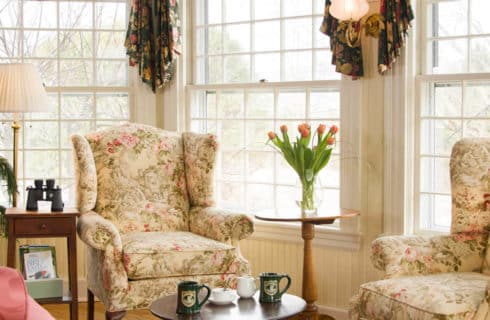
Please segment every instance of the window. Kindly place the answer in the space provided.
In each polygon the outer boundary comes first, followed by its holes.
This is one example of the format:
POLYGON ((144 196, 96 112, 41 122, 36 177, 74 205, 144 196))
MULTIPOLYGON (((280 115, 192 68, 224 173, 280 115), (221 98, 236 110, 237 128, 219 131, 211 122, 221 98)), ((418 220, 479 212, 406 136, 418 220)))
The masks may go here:
MULTIPOLYGON (((217 183, 215 191, 218 204, 222 207, 250 212, 277 207, 293 206, 300 195, 300 186, 295 173, 283 159, 270 145, 266 145, 268 131, 279 132, 280 124, 286 124, 292 137, 296 135, 298 123, 307 121, 314 129, 320 123, 340 125, 340 77, 331 65, 329 38, 318 31, 323 18, 324 0, 205 0, 193 2, 193 78, 192 85, 187 86, 188 96, 187 126, 191 131, 216 133, 221 144, 217 167, 217 183)), ((335 147, 336 154, 320 175, 322 194, 324 200, 322 206, 338 207, 340 190, 340 144, 335 147)))
POLYGON ((422 2, 418 15, 423 20, 420 45, 423 57, 420 76, 416 79, 420 95, 420 106, 416 116, 417 129, 416 146, 416 169, 418 180, 416 184, 416 207, 419 209, 416 224, 419 230, 431 230, 448 231, 450 224, 451 216, 451 203, 449 169, 449 161, 451 149, 454 143, 464 137, 490 136, 490 23, 485 15, 490 9, 490 2, 482 0, 457 0, 426 1, 422 2))
MULTIPOLYGON (((96 1, 92 0, 76 1, 3 0, 0 7, 0 63, 19 62, 31 63, 37 66, 52 103, 51 108, 44 113, 21 114, 21 127, 19 140, 19 191, 25 190, 26 186, 33 185, 33 179, 55 178, 62 189, 65 205, 74 205, 74 176, 71 151, 70 135, 74 133, 84 133, 129 119, 129 93, 124 43, 126 24, 126 0, 96 1)), ((13 142, 11 124, 13 114, 0 114, 2 121, 0 128, 0 154, 11 159, 13 142)), ((25 195, 21 192, 18 205, 23 207, 25 195)), ((2 199, 5 203, 5 193, 1 193, 2 199)))

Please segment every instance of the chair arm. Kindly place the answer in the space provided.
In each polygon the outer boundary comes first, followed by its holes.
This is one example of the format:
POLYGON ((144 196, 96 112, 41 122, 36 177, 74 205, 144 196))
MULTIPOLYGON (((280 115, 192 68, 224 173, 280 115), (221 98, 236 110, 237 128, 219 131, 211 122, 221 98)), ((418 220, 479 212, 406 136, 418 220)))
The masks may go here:
POLYGON ((375 267, 386 272, 385 278, 389 278, 412 275, 421 275, 444 272, 453 272, 480 271, 482 266, 487 239, 488 235, 480 233, 461 233, 445 236, 436 236, 432 237, 420 236, 391 236, 381 237, 373 241, 371 259, 375 267))
POLYGON ((240 214, 225 210, 212 207, 193 207, 190 211, 190 231, 197 234, 219 241, 225 242, 229 240, 236 241, 244 239, 253 233, 253 223, 251 218, 244 214, 240 214))
POLYGON ((113 223, 94 212, 90 211, 81 215, 77 224, 77 230, 80 238, 89 246, 99 250, 106 250, 108 246, 112 246, 116 251, 121 252, 122 250, 122 244, 120 235, 118 230, 113 223))

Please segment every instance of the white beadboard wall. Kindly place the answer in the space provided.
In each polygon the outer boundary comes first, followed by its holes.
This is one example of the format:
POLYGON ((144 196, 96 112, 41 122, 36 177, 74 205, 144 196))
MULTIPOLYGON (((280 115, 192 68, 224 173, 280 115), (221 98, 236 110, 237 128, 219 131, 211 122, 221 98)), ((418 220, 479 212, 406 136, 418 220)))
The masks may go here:
MULTIPOLYGON (((359 227, 362 237, 360 250, 348 250, 314 245, 315 261, 319 293, 318 305, 332 308, 345 309, 351 296, 356 293, 360 284, 381 277, 381 273, 373 268, 370 259, 370 242, 383 232, 383 195, 384 167, 383 162, 385 149, 384 142, 384 87, 383 78, 377 74, 376 68, 377 50, 377 42, 371 39, 363 39, 363 50, 365 77, 352 85, 359 93, 360 109, 360 155, 362 160, 370 165, 360 165, 360 201, 361 213, 359 227)), ((258 239, 253 238, 241 241, 242 254, 252 263, 253 275, 266 271, 283 272, 290 274, 293 280, 290 292, 300 295, 301 289, 303 246, 299 243, 258 239)), ((153 97, 135 99, 135 103, 145 105, 145 110, 155 112, 156 117, 150 117, 147 113, 132 115, 134 119, 156 125, 168 122, 161 118, 164 114, 160 109, 160 104, 168 100, 161 96, 153 97), (159 105, 159 108, 147 108, 151 103, 159 105)), ((58 268, 60 276, 67 279, 67 264, 66 243, 65 239, 22 239, 17 244, 31 243, 56 244, 58 268)), ((78 240, 78 266, 80 294, 81 298, 85 298, 85 276, 86 272, 84 243, 78 240)), ((0 265, 6 265, 6 253, 7 243, 6 239, 0 239, 0 265)), ((370 1, 371 11, 377 11, 380 1, 370 1)), ((352 83, 350 79, 345 81, 347 88, 352 83)))

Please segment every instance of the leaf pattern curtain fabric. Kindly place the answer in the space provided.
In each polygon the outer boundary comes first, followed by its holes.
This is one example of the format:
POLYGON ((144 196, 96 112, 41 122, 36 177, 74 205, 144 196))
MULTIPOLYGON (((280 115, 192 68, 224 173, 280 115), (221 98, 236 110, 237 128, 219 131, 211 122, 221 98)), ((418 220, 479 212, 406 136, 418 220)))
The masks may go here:
MULTIPOLYGON (((390 68, 400 54, 411 21, 414 17, 412 9, 410 4, 410 0, 380 0, 380 12, 385 22, 385 28, 381 30, 379 37, 378 48, 378 70, 381 75, 390 68)), ((332 54, 332 64, 336 66, 336 71, 356 79, 363 76, 362 45, 360 44, 353 47, 349 46, 346 39, 347 23, 339 20, 329 14, 329 9, 331 4, 331 0, 326 0, 324 18, 321 26, 320 31, 330 37, 330 42, 332 54)), ((355 31, 360 31, 361 27, 361 22, 354 22, 355 31)))
POLYGON ((154 93, 157 88, 163 87, 167 82, 171 80, 175 70, 175 63, 176 57, 180 54, 181 38, 180 30, 181 22, 179 17, 177 0, 133 0, 130 14, 128 27, 125 44, 130 66, 139 66, 139 74, 143 82, 151 86, 154 93))

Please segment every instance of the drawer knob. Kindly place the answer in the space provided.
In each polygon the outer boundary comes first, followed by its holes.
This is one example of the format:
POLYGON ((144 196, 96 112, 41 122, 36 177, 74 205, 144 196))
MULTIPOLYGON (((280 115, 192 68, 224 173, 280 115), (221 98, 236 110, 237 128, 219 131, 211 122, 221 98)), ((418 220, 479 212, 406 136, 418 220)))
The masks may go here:
POLYGON ((40 229, 46 229, 47 227, 47 225, 43 223, 43 224, 40 225, 40 229))

